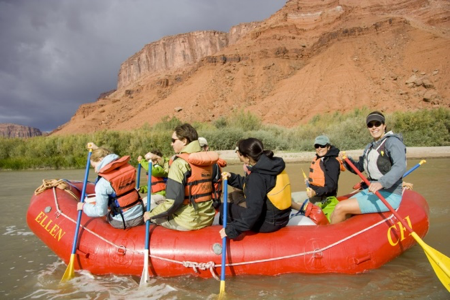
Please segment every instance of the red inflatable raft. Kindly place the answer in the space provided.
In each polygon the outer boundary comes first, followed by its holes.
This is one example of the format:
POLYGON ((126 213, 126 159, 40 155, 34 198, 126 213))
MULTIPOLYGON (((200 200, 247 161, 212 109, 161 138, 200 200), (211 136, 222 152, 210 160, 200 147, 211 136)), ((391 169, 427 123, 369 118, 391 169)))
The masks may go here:
MULTIPOLYGON (((231 240, 227 246, 226 275, 274 275, 290 273, 340 273, 355 274, 378 268, 396 257, 414 245, 415 241, 391 212, 355 216, 340 224, 320 226, 288 226, 274 233, 264 234, 247 233, 241 240, 231 240)), ((221 262, 221 240, 219 234, 220 226, 213 226, 196 231, 179 232, 151 225, 149 252, 149 275, 166 277, 192 274, 207 278, 220 274, 221 262)), ((73 268, 87 270, 93 274, 142 275, 144 261, 145 225, 125 230, 112 228, 103 218, 90 218, 83 214, 79 233, 77 253, 73 268)), ((32 231, 65 262, 69 262, 78 214, 76 207, 82 186, 82 182, 69 182, 69 189, 50 187, 33 196, 27 214, 27 222, 32 231)), ((428 215, 429 211, 428 205, 424 198, 416 192, 406 190, 398 212, 421 238, 426 235, 429 227, 428 215)), ((95 192, 93 184, 88 183, 87 194, 95 192)), ((339 199, 344 201, 349 196, 344 196, 339 199)))

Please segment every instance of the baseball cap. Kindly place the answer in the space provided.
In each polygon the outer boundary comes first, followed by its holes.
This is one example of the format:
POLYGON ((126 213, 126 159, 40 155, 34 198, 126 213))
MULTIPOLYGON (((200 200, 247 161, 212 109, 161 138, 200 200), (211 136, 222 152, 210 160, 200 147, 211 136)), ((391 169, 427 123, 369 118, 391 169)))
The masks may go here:
POLYGON ((329 138, 325 135, 321 135, 316 137, 314 142, 315 146, 317 144, 323 146, 329 144, 330 144, 330 142, 329 138))
POLYGON ((207 139, 203 137, 199 137, 198 140, 199 143, 201 147, 207 146, 208 144, 207 140, 205 140, 207 139))

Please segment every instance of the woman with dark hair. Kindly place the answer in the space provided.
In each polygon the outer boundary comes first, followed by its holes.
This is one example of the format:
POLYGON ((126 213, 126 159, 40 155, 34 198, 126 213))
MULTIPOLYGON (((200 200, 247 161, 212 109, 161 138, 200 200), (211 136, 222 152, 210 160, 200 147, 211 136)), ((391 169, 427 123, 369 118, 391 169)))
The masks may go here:
MULTIPOLYGON (((378 197, 375 192, 379 191, 381 195, 385 198, 395 210, 399 207, 402 197, 402 177, 406 170, 406 149, 401 135, 396 135, 392 131, 386 132, 385 116, 380 112, 374 111, 369 114, 366 119, 366 124, 373 141, 366 146, 363 153, 356 162, 349 158, 360 172, 365 171, 368 175, 370 186, 347 200, 338 202, 331 216, 331 224, 342 222, 352 215, 390 211, 378 197)), ((353 173, 356 172, 345 163, 347 169, 353 173)), ((342 151, 339 156, 342 158, 342 151)))
POLYGON ((224 172, 223 174, 228 177, 228 184, 233 187, 243 190, 246 207, 230 203, 226 228, 220 230, 221 239, 226 236, 232 239, 236 239, 240 234, 246 231, 261 232, 266 233, 276 231, 286 226, 289 220, 291 201, 290 186, 286 172, 283 172, 285 168, 285 163, 281 157, 274 157, 274 153, 270 150, 265 150, 261 141, 255 138, 242 139, 237 143, 236 152, 241 162, 243 162, 247 174, 243 176, 233 173, 224 172), (285 188, 274 196, 269 195, 276 185, 276 183, 285 182, 284 186, 289 186, 289 189, 285 188))

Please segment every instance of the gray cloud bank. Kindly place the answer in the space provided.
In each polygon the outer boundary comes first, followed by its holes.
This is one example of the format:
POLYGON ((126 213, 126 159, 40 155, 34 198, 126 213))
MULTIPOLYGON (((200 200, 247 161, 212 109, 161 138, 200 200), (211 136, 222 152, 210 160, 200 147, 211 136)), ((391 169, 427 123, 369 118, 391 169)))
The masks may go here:
POLYGON ((67 122, 81 104, 95 101, 101 93, 116 88, 118 71, 121 63, 148 44, 165 36, 200 30, 211 30, 228 31, 233 26, 244 22, 259 21, 267 18, 278 10, 285 4, 285 0, 162 0, 155 1, 137 0, 12 0, 0 0, 0 123, 14 123, 38 128, 43 131, 50 131, 67 122))

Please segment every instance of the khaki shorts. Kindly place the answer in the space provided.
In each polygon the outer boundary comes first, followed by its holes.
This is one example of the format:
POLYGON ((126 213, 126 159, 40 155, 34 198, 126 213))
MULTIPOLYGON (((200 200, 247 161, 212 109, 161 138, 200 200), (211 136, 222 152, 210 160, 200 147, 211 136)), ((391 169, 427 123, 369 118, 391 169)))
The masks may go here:
MULTIPOLYGON (((126 228, 129 228, 137 226, 144 224, 143 216, 141 216, 134 219, 128 220, 125 221, 126 228)), ((108 214, 107 220, 112 227, 119 229, 124 229, 124 225, 122 221, 119 221, 112 218, 111 214, 108 214)))

